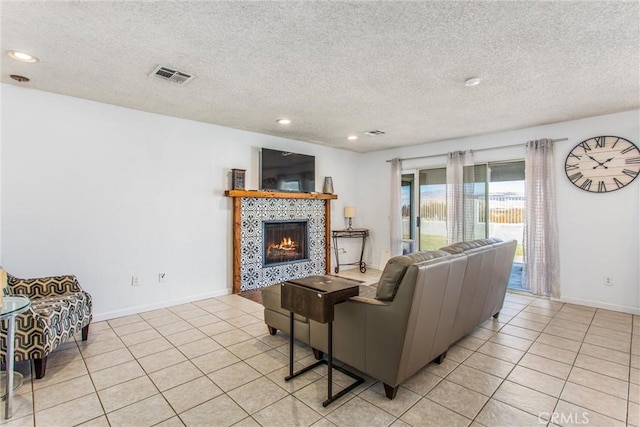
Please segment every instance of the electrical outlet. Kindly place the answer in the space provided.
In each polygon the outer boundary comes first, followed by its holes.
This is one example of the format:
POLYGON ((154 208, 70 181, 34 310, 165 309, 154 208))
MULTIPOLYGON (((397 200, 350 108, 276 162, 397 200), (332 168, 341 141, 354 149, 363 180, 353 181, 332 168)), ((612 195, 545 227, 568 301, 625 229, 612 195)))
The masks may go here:
POLYGON ((131 277, 131 285, 134 286, 140 286, 140 280, 139 276, 135 276, 135 275, 131 277))
POLYGON ((159 273, 158 278, 159 283, 165 283, 166 279, 166 273, 159 273))
POLYGON ((604 279, 604 286, 613 286, 613 278, 608 276, 605 276, 604 279))

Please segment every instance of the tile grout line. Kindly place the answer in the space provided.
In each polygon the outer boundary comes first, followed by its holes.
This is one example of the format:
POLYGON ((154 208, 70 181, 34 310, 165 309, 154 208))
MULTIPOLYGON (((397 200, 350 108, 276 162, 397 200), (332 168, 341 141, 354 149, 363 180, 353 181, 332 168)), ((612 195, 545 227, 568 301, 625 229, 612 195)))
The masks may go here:
MULTIPOLYGON (((101 415, 92 419, 101 418, 103 415, 107 422, 110 427, 111 423, 108 417, 103 403, 98 392, 97 388, 88 366, 87 366, 85 358, 75 337, 74 338, 75 342, 82 359, 84 365, 94 390, 94 392, 102 409, 102 415, 101 415)), ((111 325, 107 324, 109 326, 109 330, 117 336, 111 325)), ((86 422, 91 420, 86 420, 86 422)), ((121 344, 125 345, 124 343, 121 344)))
MULTIPOLYGON (((491 339, 501 332, 504 327, 505 326, 510 324, 510 322, 521 314, 524 313, 527 308, 534 307, 539 307, 533 304, 539 299, 535 298, 531 300, 505 323, 497 330, 485 328, 479 325, 478 327, 483 328, 483 329, 492 333, 488 338, 481 338, 474 336, 474 338, 483 341, 475 350, 471 350, 467 348, 460 346, 466 350, 471 351, 471 353, 467 356, 460 362, 453 361, 456 365, 456 367, 447 373, 445 377, 440 377, 437 383, 427 391, 426 391, 424 395, 416 394, 421 397, 410 406, 406 408, 397 416, 376 405, 376 404, 362 397, 363 393, 372 388, 377 384, 377 381, 372 382, 368 387, 363 389, 358 392, 358 394, 354 394, 354 397, 358 397, 364 401, 376 407, 387 414, 393 417, 397 421, 402 421, 401 418, 403 416, 415 406, 419 402, 423 399, 427 399, 435 404, 448 410, 458 414, 468 419, 464 414, 460 414, 452 409, 445 406, 428 398, 427 396, 429 393, 446 379, 461 365, 472 355, 476 353, 481 354, 485 356, 490 357, 503 361, 503 359, 497 358, 491 355, 483 353, 480 350, 486 343, 491 342, 497 345, 503 345, 509 348, 514 349, 518 351, 523 351, 519 349, 511 346, 490 341, 491 339)), ((120 336, 113 328, 109 323, 107 323, 109 330, 114 333, 117 338, 127 351, 141 368, 145 375, 151 382, 158 393, 163 395, 165 401, 173 411, 175 415, 171 416, 166 420, 158 422, 161 423, 176 416, 182 421, 182 419, 164 395, 164 392, 161 392, 155 382, 151 379, 150 374, 140 365, 138 357, 134 356, 129 349, 129 345, 125 344, 122 339, 125 336, 134 334, 140 332, 144 332, 144 330, 134 332, 120 336)), ((529 353, 530 348, 536 343, 541 342, 537 340, 539 340, 542 335, 547 333, 543 330, 541 331, 533 330, 538 333, 538 334, 534 340, 528 340, 532 342, 528 347, 518 359, 518 361, 514 363, 507 360, 505 361, 514 365, 509 371, 504 378, 501 378, 500 384, 492 394, 475 415, 472 421, 479 423, 478 421, 475 421, 478 416, 486 406, 489 401, 494 398, 494 396, 498 389, 507 381, 509 376, 517 366, 521 366, 519 364, 522 359, 525 355, 529 353)), ((633 350, 633 332, 637 329, 634 320, 634 316, 631 317, 632 323, 631 336, 632 340, 630 343, 630 356, 629 361, 627 366, 629 370, 627 394, 626 419, 628 419, 629 409, 631 405, 631 402, 629 398, 631 386, 631 371, 632 355, 631 351, 633 350)), ((290 396, 294 398, 298 402, 302 403, 306 407, 310 409, 320 416, 320 419, 325 419, 328 421, 327 417, 330 413, 323 415, 319 413, 303 401, 297 398, 294 394, 297 390, 290 392, 286 389, 283 390, 286 392, 285 396, 278 400, 270 403, 264 407, 255 412, 254 414, 259 412, 280 401, 290 396)), ((98 390, 96 388, 91 371, 89 371, 84 354, 80 351, 79 346, 76 339, 75 346, 83 359, 83 363, 86 369, 95 392, 99 399, 102 408, 103 414, 99 416, 91 419, 96 419, 104 416, 108 423, 111 424, 108 418, 98 394, 98 390)), ((574 368, 577 358, 580 354, 585 354, 580 352, 585 344, 584 340, 589 332, 589 328, 593 325, 594 320, 597 315, 598 311, 597 309, 592 312, 591 319, 588 326, 584 336, 577 351, 572 363, 569 365, 570 367, 569 375, 574 368)), ((152 325, 148 323, 147 319, 141 317, 141 320, 146 322, 150 326, 149 330, 153 330, 160 334, 160 337, 169 342, 171 349, 176 349, 186 360, 193 364, 192 359, 184 353, 172 342, 168 340, 166 336, 161 333, 152 325)), ((220 396, 225 395, 230 399, 244 411, 248 415, 238 422, 239 423, 248 418, 251 418, 253 421, 258 422, 253 416, 254 415, 250 414, 240 405, 228 395, 227 391, 221 389, 221 394, 200 404, 201 405, 207 402, 220 396)), ((261 342, 256 336, 249 334, 247 334, 252 336, 250 337, 235 343, 225 346, 219 343, 221 347, 221 349, 225 349, 235 356, 238 357, 240 362, 244 362, 245 358, 237 355, 227 348, 228 347, 255 339, 261 342)), ((33 413, 32 420, 35 426, 35 418, 36 414, 35 405, 35 393, 33 377, 30 382, 31 382, 31 393, 33 397, 32 406, 33 413)), ((175 321, 184 321, 190 325, 193 328, 201 332, 199 327, 192 324, 189 320, 200 316, 192 317, 188 319, 181 318, 180 315, 172 312, 177 318, 175 321)), ((230 306, 228 307, 234 309, 245 312, 244 314, 239 316, 235 316, 231 318, 225 319, 220 319, 220 321, 224 321, 231 324, 231 323, 226 321, 231 320, 236 317, 239 317, 245 315, 252 315, 251 312, 245 311, 229 304, 225 304, 230 306)), ((546 323, 545 327, 549 325, 553 320, 557 319, 568 320, 568 319, 557 318, 557 316, 566 305, 564 304, 557 310, 555 312, 554 316, 546 323)), ((267 345, 271 348, 269 350, 263 351, 251 357, 260 355, 269 351, 274 350, 283 353, 278 349, 283 346, 272 347, 271 345, 267 345)), ((259 378, 265 378, 273 383, 282 389, 282 388, 279 384, 274 382, 271 378, 268 377, 268 373, 263 374, 261 371, 259 371, 261 375, 259 378)), ((555 397, 539 391, 530 387, 515 383, 523 387, 555 398, 555 397)), ((561 396, 564 389, 569 381, 569 376, 564 380, 564 383, 559 395, 561 396)), ((458 385, 476 393, 483 395, 483 393, 480 393, 474 390, 472 390, 463 385, 458 384, 454 382, 454 384, 458 385)), ((532 330, 533 329, 526 328, 528 327, 511 324, 511 326, 528 330, 532 330)), ((507 405, 522 412, 528 413, 528 412, 512 406, 507 403, 497 400, 507 405)), ((137 400, 138 401, 125 406, 123 408, 157 395, 155 394, 144 399, 137 400)), ((571 340, 571 338, 564 337, 559 335, 549 334, 549 335, 563 339, 567 339, 571 340)), ((208 374, 205 374, 197 365, 196 368, 203 376, 208 378, 208 374)), ((49 385, 48 387, 54 386, 65 382, 73 379, 72 377, 71 379, 49 385)), ((608 350, 613 350, 606 347, 602 347, 597 344, 589 344, 600 348, 604 348, 608 350)), ((545 344, 551 347, 562 349, 564 348, 555 345, 545 344)), ((211 314, 215 316, 216 315, 211 312, 198 306, 195 306, 211 314)), ((556 401, 555 409, 557 409, 560 400, 559 396, 556 401)), ((88 358, 110 353, 108 352, 104 353, 96 354, 88 358)), ((216 343, 215 339, 210 336, 205 334, 206 338, 213 339, 216 343)), ((241 330, 243 328, 237 327, 232 324, 236 330, 241 330)), ((515 335, 506 335, 513 336, 520 339, 525 339, 515 335)), ((94 372, 99 372, 103 370, 109 368, 103 368, 94 372)), ((482 371, 478 371, 488 375, 494 375, 482 371)), ((165 392, 179 386, 178 385, 166 390, 165 392)), ((533 322, 537 322, 531 319, 521 318, 522 319, 529 320, 533 322)), ((313 383, 313 382, 300 388, 301 389, 313 383)), ((315 381, 321 381, 323 378, 319 378, 315 381)), ((609 329, 605 326, 601 327, 605 329, 609 329)), ((173 334, 176 335, 180 333, 180 331, 173 334)), ((216 350, 213 351, 206 354, 214 353, 216 350)), ((464 365, 472 369, 476 369, 466 365, 464 365)), ((589 369, 585 369, 590 372, 594 372, 589 369)), ((119 383, 112 386, 115 386, 124 383, 119 383)), ((110 351, 116 351, 120 349, 115 349, 110 351)), ((546 358, 545 356, 537 356, 539 357, 546 358)), ((177 364, 173 364, 168 367, 174 366, 177 364)), ((530 312, 534 314, 538 314, 540 313, 530 312)), ((595 390, 588 386, 583 386, 595 390)), ((242 385, 232 389, 234 390, 242 385)), ((125 326, 127 325, 121 325, 118 327, 125 326)), ((599 357, 595 357, 596 359, 600 359, 599 357)), ((594 413, 598 413, 597 411, 593 411, 594 413)), ((608 417, 607 415, 601 414, 604 416, 608 417)), ((326 375, 323 376, 326 380, 326 375)), ((184 345, 189 342, 181 344, 184 345)), ((225 331, 220 334, 226 333, 225 331)), ((122 409, 121 407, 116 410, 122 409)), ((564 363, 563 361, 558 363, 564 363)), ((611 362, 617 364, 617 362, 611 362)), ((209 378, 210 381, 214 382, 209 378)), ((220 302, 222 304, 226 303, 220 302)), ((216 372, 216 370, 211 372, 216 372)), ((618 396, 610 395, 616 397, 618 396)), ((245 326, 252 325, 250 324, 245 326)), ((151 341, 149 340, 144 342, 151 341)), ((79 398, 84 396, 80 396, 79 398)), ((200 405, 196 405, 196 407, 200 405)), ((243 332, 247 333, 246 331, 243 332)), ((556 359, 549 359, 552 360, 556 359)), ((410 389, 407 390, 411 391, 410 389)))
MULTIPOLYGON (((489 402, 493 399, 495 394, 500 388, 506 382, 508 377, 513 371, 518 364, 516 362, 509 372, 502 380, 500 383, 482 406, 478 412, 477 412, 471 422, 477 422, 481 424, 480 422, 476 420, 485 408, 489 402)), ((504 327, 504 326, 508 325, 511 320, 521 313, 528 307, 531 302, 535 301, 537 298, 529 302, 530 303, 526 305, 502 327, 494 333, 494 335, 501 331, 504 327)), ((506 403, 496 399, 496 400, 513 408, 520 410, 519 408, 516 408, 506 403)), ((526 350, 519 360, 518 363, 526 353, 526 350)), ((474 353, 478 351, 480 347, 474 351, 474 353)), ((522 411, 525 412, 527 411, 522 411)))
MULTIPOLYGON (((470 350, 473 352, 468 356, 453 369, 444 377, 440 377, 440 381, 426 393, 421 397, 428 399, 429 401, 439 405, 467 419, 469 419, 467 416, 456 411, 451 408, 448 408, 442 405, 428 397, 427 396, 430 392, 438 386, 442 381, 447 379, 450 374, 454 371, 460 366, 470 357, 475 353, 487 342, 491 339, 483 339, 475 337, 474 338, 484 341, 483 343, 474 350, 470 350)), ((476 419, 477 417, 482 411, 493 397, 495 393, 506 380, 509 375, 517 365, 512 363, 514 365, 514 366, 504 378, 501 378, 501 383, 491 395, 471 420, 473 422, 477 422, 476 419)), ((514 318, 524 310, 529 304, 523 306, 523 308, 515 315, 497 331, 491 331, 494 332, 491 338, 497 334, 505 326, 514 318)), ((487 396, 474 390, 470 389, 467 387, 449 380, 446 380, 453 383, 475 393, 477 393, 487 398, 487 396)), ((477 370, 485 374, 494 376, 496 375, 491 374, 475 368, 465 365, 469 368, 477 370)), ((410 406, 403 414, 403 415, 411 409, 410 406)), ((497 359, 498 358, 488 355, 484 355, 490 357, 497 359)), ((471 336, 471 333, 464 336, 471 336)), ((499 379, 500 377, 495 376, 499 379)), ((532 303, 535 299, 531 301, 532 303)), ((501 358, 497 360, 502 360, 501 358)), ((507 361, 505 362, 511 363, 507 361)), ((414 404, 412 407, 416 405, 414 404)), ((485 353, 479 353, 484 354, 485 353)), ((491 319, 486 319, 489 320, 491 319)), ((480 327, 482 326, 477 326, 480 327)), ((469 350, 471 349, 466 349, 469 350)), ((503 403, 505 402, 500 402, 503 403)), ((512 405, 507 405, 510 406, 512 405)))
MULTIPOLYGON (((244 411, 247 416, 243 418, 233 425, 240 423, 248 418, 250 418, 255 421, 259 424, 257 420, 238 402, 226 391, 224 390, 209 377, 210 374, 217 371, 217 369, 207 374, 199 367, 191 362, 191 358, 185 354, 176 346, 170 341, 169 341, 175 349, 179 351, 182 355, 186 357, 188 361, 192 363, 203 375, 203 377, 208 379, 210 381, 223 392, 219 395, 200 403, 197 405, 182 412, 183 413, 203 405, 221 396, 225 396, 232 401, 243 411, 244 411)), ((213 337, 205 334, 207 338, 213 339, 217 344, 222 348, 211 351, 200 356, 208 354, 214 353, 218 350, 224 349, 228 351, 235 356, 239 358, 239 362, 238 363, 242 362, 246 363, 244 358, 241 358, 230 350, 228 350, 228 347, 223 345, 215 340, 213 337)), ((180 413, 177 412, 171 403, 167 401, 167 402, 181 422, 186 425, 186 424, 182 418, 180 413)), ((281 399, 280 399, 275 402, 272 402, 264 408, 260 408, 256 413, 266 408, 267 407, 272 405, 292 394, 287 392, 287 390, 283 390, 288 394, 281 399)), ((262 375, 258 378, 253 380, 254 381, 258 379, 264 378, 269 381, 274 382, 269 378, 268 378, 267 374, 262 374, 262 372, 258 371, 262 375)), ((237 343, 231 344, 233 345, 248 341, 251 339, 257 339, 253 337, 251 337, 237 343)), ((266 351, 277 350, 274 348, 270 348, 270 349, 250 357, 252 357, 268 352, 266 351)), ((169 390, 174 389, 183 385, 187 383, 183 383, 175 386, 169 389, 165 390, 165 392, 169 390)), ((198 330, 200 330, 200 328, 191 324, 187 319, 180 319, 185 321, 198 330)), ((234 318, 223 319, 218 317, 219 321, 225 322, 234 318)), ((240 385, 228 391, 233 391, 249 383, 246 384, 240 385)), ((231 366, 234 364, 218 369, 219 370, 224 369, 229 366, 231 366)), ((246 314, 250 314, 248 312, 244 312, 242 309, 238 309, 246 314)), ((215 314, 208 312, 205 308, 204 310, 211 314, 215 316, 215 314)), ((218 335, 231 331, 226 331, 216 335, 218 335)), ((234 327, 238 330, 242 330, 239 327, 234 327)), ((166 340, 168 338, 163 335, 159 332, 166 340)), ((279 385, 274 383, 277 386, 282 389, 279 385)), ((164 396, 164 392, 160 392, 164 396)), ((176 315, 180 317, 179 314, 176 315)), ((240 317, 239 315, 235 317, 240 317)), ((217 321, 213 323, 218 323, 217 321)), ((170 366, 175 366, 174 364, 170 366)))
MULTIPOLYGON (((561 400, 562 394, 566 387, 567 383, 570 383, 603 393, 617 398, 617 396, 614 396, 596 389, 569 381, 570 374, 573 372, 574 367, 587 370, 591 372, 595 372, 588 369, 582 368, 575 366, 575 362, 582 348, 585 343, 583 339, 575 359, 571 366, 571 369, 563 387, 561 391, 560 396, 556 405, 556 409, 561 400)), ((602 416, 619 421, 619 420, 615 418, 597 411, 590 408, 585 408, 580 404, 566 400, 564 401, 574 405, 582 408, 588 411, 591 411, 602 416)), ((598 308, 596 308, 593 313, 593 315, 586 332, 585 333, 585 338, 598 312, 598 308)), ((627 403, 625 411, 625 419, 624 423, 626 423, 628 411, 629 396, 627 392, 627 403)), ((609 375, 603 374, 611 378, 609 375)), ((631 318, 632 322, 633 322, 633 317, 631 318)))
MULTIPOLYGON (((580 343, 580 347, 579 347, 573 362, 568 373, 561 390, 560 391, 555 405, 552 414, 556 414, 561 401, 562 401, 562 395, 565 389, 574 366, 583 344, 584 344, 584 336, 583 339, 580 343)), ((589 327, 593 319, 597 310, 594 310, 593 314, 589 323, 589 327)), ((575 404, 579 407, 580 405, 575 404)), ((551 423, 551 420, 548 422, 551 423)), ((586 331, 585 336, 586 338, 586 331)), ((587 329, 588 332, 588 326, 587 329)), ((554 318, 555 320, 555 315, 554 318)))

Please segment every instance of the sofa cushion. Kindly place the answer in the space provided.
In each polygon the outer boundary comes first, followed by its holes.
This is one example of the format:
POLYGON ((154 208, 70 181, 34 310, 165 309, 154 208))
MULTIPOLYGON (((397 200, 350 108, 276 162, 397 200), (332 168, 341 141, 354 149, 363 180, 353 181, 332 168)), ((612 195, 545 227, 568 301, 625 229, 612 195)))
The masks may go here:
POLYGON ((413 264, 422 262, 441 257, 451 255, 447 252, 439 251, 422 251, 409 254, 393 257, 387 263, 384 269, 377 286, 376 299, 386 301, 392 301, 408 267, 413 264))
POLYGON ((447 252, 451 254, 457 254, 465 252, 465 251, 493 244, 502 242, 502 240, 495 238, 488 238, 486 239, 480 239, 469 241, 458 242, 441 248, 438 250, 447 252))

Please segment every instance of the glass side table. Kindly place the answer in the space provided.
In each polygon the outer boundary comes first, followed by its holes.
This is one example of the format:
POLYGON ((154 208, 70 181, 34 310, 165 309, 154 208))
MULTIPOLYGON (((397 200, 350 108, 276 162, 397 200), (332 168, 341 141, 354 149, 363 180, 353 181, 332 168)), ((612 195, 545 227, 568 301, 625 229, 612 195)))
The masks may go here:
POLYGON ((27 297, 21 296, 4 296, 2 299, 2 309, 0 313, 0 320, 8 319, 6 339, 6 364, 5 387, 4 400, 5 398, 5 419, 11 418, 12 414, 12 401, 14 388, 20 387, 22 380, 22 375, 17 373, 19 383, 14 386, 14 351, 15 329, 15 319, 17 315, 27 310, 31 303, 27 297))

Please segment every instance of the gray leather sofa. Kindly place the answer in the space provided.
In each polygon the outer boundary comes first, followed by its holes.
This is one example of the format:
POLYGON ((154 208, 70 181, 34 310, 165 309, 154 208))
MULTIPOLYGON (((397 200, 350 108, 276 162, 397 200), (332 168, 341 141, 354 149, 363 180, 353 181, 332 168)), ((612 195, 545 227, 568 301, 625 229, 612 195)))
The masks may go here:
MULTIPOLYGON (((503 304, 516 246, 516 241, 503 242, 497 239, 484 239, 457 243, 437 251, 427 251, 391 258, 385 267, 374 295, 372 287, 361 286, 361 295, 335 307, 334 334, 334 357, 352 367, 384 383, 387 398, 393 399, 399 385, 432 361, 442 362, 449 347, 491 316, 497 316, 503 304)), ((289 333, 289 312, 280 307, 279 285, 262 289, 265 322, 273 335, 278 330, 289 333)), ((295 338, 309 344, 318 356, 327 350, 327 325, 295 315, 295 338)))

